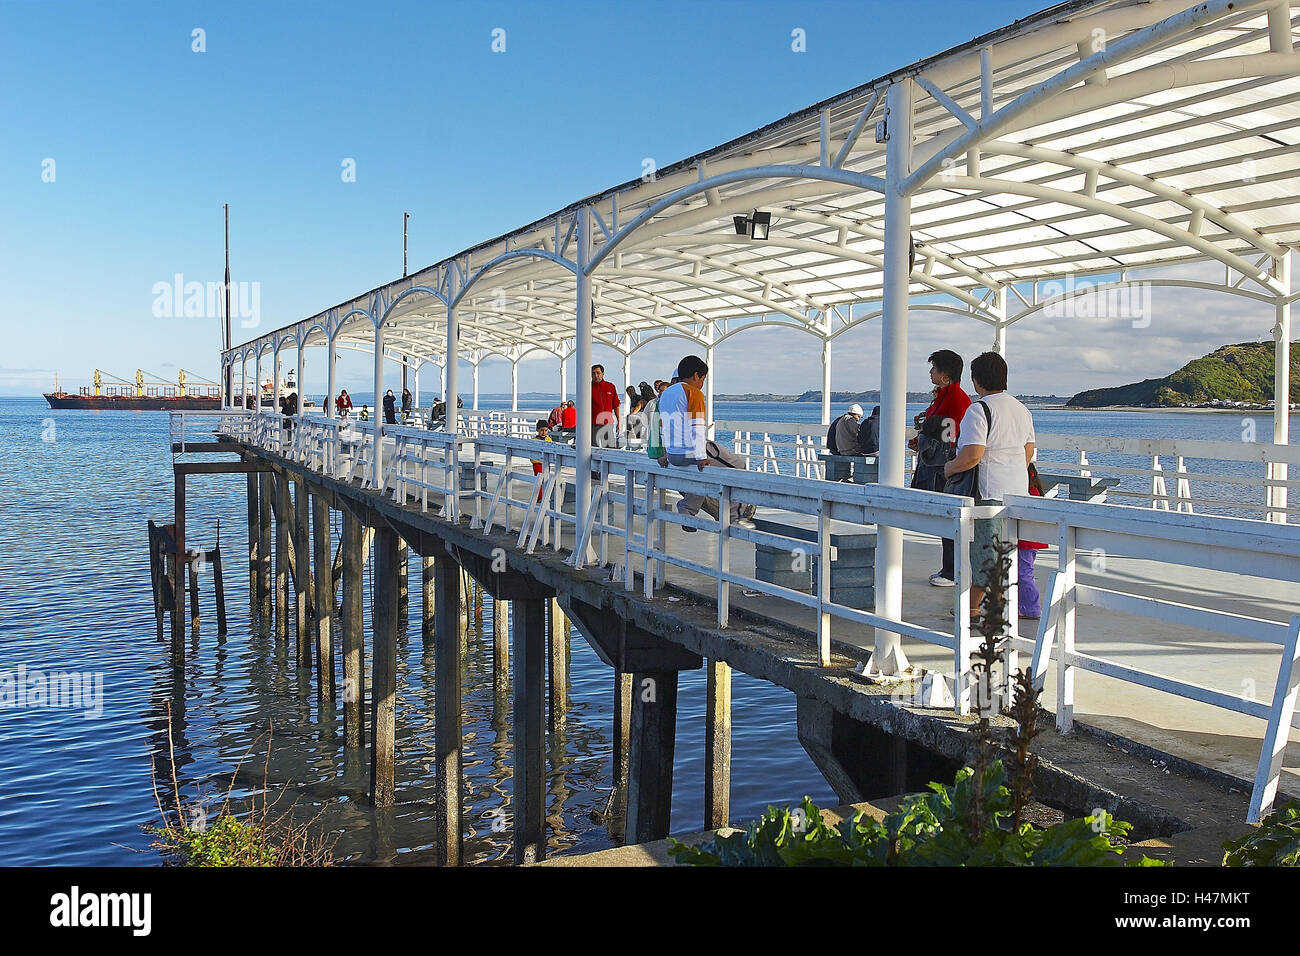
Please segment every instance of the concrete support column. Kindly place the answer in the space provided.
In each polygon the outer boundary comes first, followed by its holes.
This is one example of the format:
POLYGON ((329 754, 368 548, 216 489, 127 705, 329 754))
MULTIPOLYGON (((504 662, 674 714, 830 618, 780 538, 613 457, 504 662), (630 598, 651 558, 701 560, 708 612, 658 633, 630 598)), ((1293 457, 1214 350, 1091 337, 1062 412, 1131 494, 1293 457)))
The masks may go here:
POLYGON ((671 807, 678 683, 678 671, 646 671, 633 674, 627 806, 627 843, 643 843, 666 838, 669 833, 671 807))
POLYGON ((353 513, 345 508, 343 512, 342 617, 344 740, 345 748, 356 751, 365 746, 364 722, 365 684, 364 639, 364 531, 361 523, 353 513))
MULTIPOLYGON (((911 199, 900 192, 899 185, 909 172, 911 159, 913 79, 904 78, 889 85, 886 96, 887 147, 885 197, 885 239, 881 368, 881 443, 879 459, 879 483, 902 488, 905 471, 908 319, 911 199)), ((877 534, 876 573, 876 613, 895 618, 901 617, 903 541, 901 529, 879 525, 877 534)), ((909 666, 898 634, 877 627, 874 638, 874 649, 867 668, 868 673, 893 676, 904 673, 909 666)))
POLYGON ((461 798, 463 770, 462 742, 463 738, 461 676, 463 664, 462 638, 456 625, 460 618, 461 586, 461 568, 450 556, 437 558, 433 569, 435 597, 435 848, 437 863, 446 866, 460 866, 462 846, 462 821, 461 798))
POLYGON ((705 755, 705 790, 704 829, 717 829, 729 825, 730 770, 731 758, 731 667, 724 662, 707 660, 705 755))
POLYGON ((335 669, 333 650, 334 585, 333 576, 333 550, 331 536, 329 500, 317 494, 312 499, 313 519, 312 523, 315 572, 315 609, 316 625, 315 632, 318 667, 318 681, 317 688, 319 713, 323 716, 328 712, 333 717, 336 701, 334 681, 335 669))
MULTIPOLYGON (((1291 307, 1283 296, 1278 296, 1275 308, 1275 365, 1273 435, 1274 444, 1286 446, 1289 442, 1289 415, 1291 348, 1291 307)), ((1288 295, 1291 289, 1290 253, 1273 261, 1274 274, 1288 295)), ((1274 508, 1286 508, 1288 499, 1287 487, 1271 488, 1270 500, 1274 508)), ((1273 480, 1285 481, 1288 475, 1288 466, 1284 463, 1274 463, 1269 470, 1273 480)), ((1288 515, 1283 512, 1270 515, 1270 520, 1287 524, 1288 515)))
POLYGON ((544 663, 546 642, 546 610, 543 598, 513 601, 513 636, 516 658, 514 706, 514 859, 516 863, 536 862, 544 858, 546 845, 545 802, 546 792, 544 747, 545 739, 544 663))
POLYGON ((633 677, 631 673, 615 669, 614 675, 613 726, 612 732, 613 742, 613 761, 612 772, 614 789, 626 795, 632 702, 633 677))
POLYGON ((371 766, 371 796, 373 807, 393 807, 395 786, 394 775, 397 618, 397 591, 396 568, 398 557, 398 536, 391 528, 381 525, 375 529, 372 622, 373 633, 372 656, 372 676, 373 682, 371 719, 373 739, 371 766))
POLYGON ((305 481, 297 481, 294 490, 294 524, 295 594, 297 661, 299 667, 310 671, 313 657, 312 645, 315 638, 311 624, 311 551, 309 495, 305 481))

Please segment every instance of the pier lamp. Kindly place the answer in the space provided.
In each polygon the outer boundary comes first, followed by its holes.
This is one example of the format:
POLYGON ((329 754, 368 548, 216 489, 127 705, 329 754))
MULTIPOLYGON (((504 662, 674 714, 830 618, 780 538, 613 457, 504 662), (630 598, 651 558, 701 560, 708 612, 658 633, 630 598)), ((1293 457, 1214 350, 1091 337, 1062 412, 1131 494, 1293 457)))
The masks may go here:
POLYGON ((771 219, 771 212, 760 211, 755 209, 749 217, 739 216, 733 216, 733 224, 737 234, 756 240, 767 240, 769 236, 771 219))

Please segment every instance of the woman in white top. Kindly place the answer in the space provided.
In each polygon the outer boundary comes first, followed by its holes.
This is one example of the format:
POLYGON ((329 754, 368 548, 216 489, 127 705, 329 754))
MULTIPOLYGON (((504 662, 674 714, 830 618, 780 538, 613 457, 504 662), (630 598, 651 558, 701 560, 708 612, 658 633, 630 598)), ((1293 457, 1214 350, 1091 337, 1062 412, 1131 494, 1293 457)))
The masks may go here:
MULTIPOLYGON (((967 411, 960 425, 956 457, 945 465, 945 478, 979 465, 977 494, 979 504, 1000 503, 1006 495, 1029 495, 1028 464, 1035 456, 1035 437, 1032 416, 1027 407, 1006 392, 1008 370, 1005 360, 996 352, 986 352, 975 358, 970 365, 971 378, 979 398, 967 411), (980 404, 987 406, 988 414, 981 408, 980 404)), ((991 537, 971 549, 975 585, 971 590, 972 616, 976 615, 985 590, 984 564, 995 557, 991 537)), ((1004 537, 1001 529, 995 529, 996 538, 1004 537)))

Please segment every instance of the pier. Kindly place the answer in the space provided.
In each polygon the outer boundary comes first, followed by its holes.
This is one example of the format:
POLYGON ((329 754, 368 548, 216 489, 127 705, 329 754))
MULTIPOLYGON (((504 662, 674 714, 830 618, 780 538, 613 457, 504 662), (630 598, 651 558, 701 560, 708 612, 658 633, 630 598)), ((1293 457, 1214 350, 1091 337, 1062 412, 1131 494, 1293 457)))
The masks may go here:
MULTIPOLYGON (((438 861, 461 862, 461 693, 467 578, 494 599, 493 665, 502 677, 513 666, 514 860, 529 864, 546 856, 544 740, 563 721, 569 624, 607 664, 615 718, 611 756, 629 844, 668 836, 679 673, 707 669, 705 829, 727 825, 733 670, 773 682, 798 699, 797 738, 845 804, 921 788, 967 761, 981 694, 1006 690, 1011 672, 1028 666, 1056 722, 1039 740, 1038 799, 1072 815, 1103 806, 1154 838, 1228 819, 1255 822, 1285 793, 1300 793, 1290 735, 1300 683, 1300 547, 1290 435, 1291 251, 1300 236, 1294 199, 1294 146, 1261 147, 1253 129, 1294 136, 1300 80, 1292 5, 1284 0, 1079 1, 1038 14, 533 223, 221 353, 227 396, 221 413, 173 415, 176 553, 185 554, 185 486, 206 472, 247 473, 249 606, 315 681, 318 708, 342 708, 346 747, 369 758, 371 803, 391 807, 403 783, 394 741, 396 634, 412 603, 411 555, 417 557, 423 639, 434 650, 438 861), (1111 293, 1140 346, 1152 286, 1243 298, 1273 325, 1275 365, 1271 434, 1239 443, 1043 434, 1037 448, 1058 474, 1048 498, 1011 497, 995 505, 908 488, 906 396, 909 315, 926 312, 987 327, 992 349, 1015 363, 1011 330, 1111 293), (710 433, 744 458, 749 469, 663 467, 623 435, 617 449, 595 440, 587 375, 597 343, 617 353, 626 385, 639 348, 671 336, 714 368, 719 343, 773 325, 805 331, 821 354, 821 424, 714 421, 714 373, 704 389, 710 433), (972 676, 970 543, 1000 521, 1015 538, 1045 542, 1042 620, 1011 621, 997 688, 979 687, 972 676), (864 483, 831 480, 821 440, 829 423, 833 343, 846 330, 881 322, 881 449, 864 483), (413 374, 417 417, 407 424, 339 419, 332 404, 340 348, 374 355, 374 396, 413 374), (536 441, 518 398, 518 364, 540 350, 559 362, 558 397, 577 396, 574 443, 536 441), (294 353, 298 384, 319 356, 324 414, 240 409, 234 397, 270 370, 275 395, 284 354, 294 353), (511 411, 479 410, 478 367, 490 357, 511 362, 511 411), (941 537, 955 540, 956 587, 942 593, 925 587, 941 537), (426 428, 419 373, 437 366, 446 422, 426 428), (673 505, 685 493, 715 500, 719 517, 681 515, 673 505), (361 577, 367 551, 375 564, 372 620, 362 614, 361 577), (731 520, 731 503, 756 507, 754 523, 731 520), (459 411, 462 365, 469 365, 473 392, 459 411), (330 538, 334 513, 343 515, 342 543, 330 538), (1132 459, 1122 467, 1096 464, 1109 453, 1132 459)), ((184 655, 184 591, 176 562, 171 650, 184 655)))

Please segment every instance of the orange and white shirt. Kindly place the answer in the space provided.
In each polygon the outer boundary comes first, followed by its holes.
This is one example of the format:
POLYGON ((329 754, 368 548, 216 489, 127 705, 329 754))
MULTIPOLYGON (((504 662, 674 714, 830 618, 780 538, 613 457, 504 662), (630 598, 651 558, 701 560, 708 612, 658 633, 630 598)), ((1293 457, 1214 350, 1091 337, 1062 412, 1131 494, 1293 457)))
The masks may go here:
POLYGON ((668 455, 679 455, 699 460, 706 458, 705 445, 707 438, 706 403, 704 395, 701 390, 683 381, 669 387, 659 399, 658 408, 663 446, 668 455))

